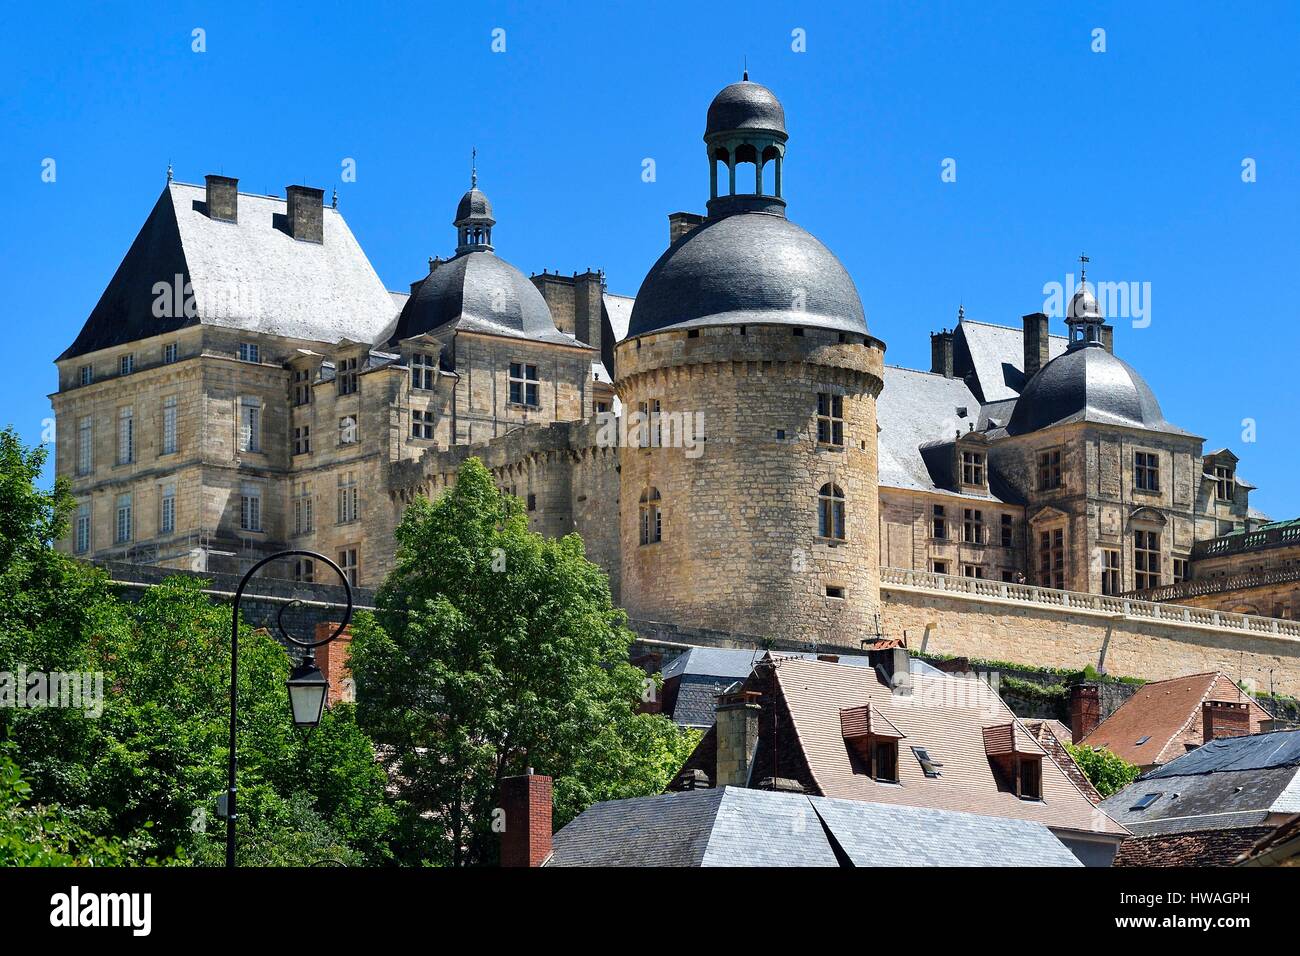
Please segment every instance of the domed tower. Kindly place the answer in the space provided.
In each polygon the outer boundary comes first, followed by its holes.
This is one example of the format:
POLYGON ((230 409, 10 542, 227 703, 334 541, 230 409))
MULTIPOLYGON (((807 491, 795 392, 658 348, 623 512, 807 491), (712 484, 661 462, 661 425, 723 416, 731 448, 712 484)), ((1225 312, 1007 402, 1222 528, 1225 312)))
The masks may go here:
POLYGON ((883 344, 869 335, 855 284, 834 254, 810 234, 786 219, 780 168, 787 142, 783 108, 771 91, 746 79, 721 91, 710 106, 704 139, 712 173, 708 215, 700 225, 675 241, 650 270, 636 297, 627 335, 617 348, 615 385, 628 426, 628 443, 621 456, 622 599, 632 618, 793 641, 813 641, 853 646, 876 633, 879 584, 876 398, 882 386, 883 344), (747 166, 753 166, 753 192, 738 192, 747 166), (726 190, 719 189, 719 167, 726 169, 726 190))

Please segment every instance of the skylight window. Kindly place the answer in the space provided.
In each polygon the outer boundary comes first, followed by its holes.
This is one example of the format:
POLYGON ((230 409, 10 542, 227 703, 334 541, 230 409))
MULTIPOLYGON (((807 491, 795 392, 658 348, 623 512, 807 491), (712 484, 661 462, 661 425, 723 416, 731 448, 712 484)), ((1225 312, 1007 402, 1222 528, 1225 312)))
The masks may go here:
POLYGON ((1156 802, 1162 794, 1162 792, 1157 792, 1153 793, 1148 793, 1142 796, 1131 808, 1131 810, 1138 811, 1146 809, 1156 802))
POLYGON ((925 747, 914 746, 910 748, 916 757, 925 775, 932 778, 942 775, 938 768, 944 765, 932 759, 925 747))
POLYGON ((1148 734, 1147 736, 1143 736, 1136 741, 1136 746, 1140 746, 1148 742, 1151 738, 1148 734))

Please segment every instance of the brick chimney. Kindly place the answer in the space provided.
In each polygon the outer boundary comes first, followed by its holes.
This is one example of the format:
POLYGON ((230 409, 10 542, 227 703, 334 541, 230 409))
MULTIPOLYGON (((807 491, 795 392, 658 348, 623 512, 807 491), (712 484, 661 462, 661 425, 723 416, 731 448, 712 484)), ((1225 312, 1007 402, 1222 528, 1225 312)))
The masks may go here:
POLYGON ((294 239, 306 242, 323 243, 323 190, 305 186, 286 186, 287 206, 286 212, 289 232, 294 239))
POLYGON ((1070 722, 1072 742, 1077 744, 1097 727, 1101 720, 1099 687, 1094 684, 1076 684, 1070 690, 1070 722))
POLYGON ((954 333, 946 330, 931 334, 931 371, 951 379, 954 375, 954 333))
POLYGON ((700 215, 687 212, 675 212, 668 215, 670 230, 670 245, 691 232, 705 221, 705 217, 700 215))
POLYGON ((540 867, 552 852, 552 777, 536 774, 530 766, 524 775, 503 778, 500 785, 500 799, 505 828, 501 836, 500 863, 501 867, 540 867))
POLYGON ((1202 709, 1203 719, 1203 743, 1217 739, 1251 734, 1249 704, 1245 702, 1211 701, 1204 702, 1202 709))
MULTIPOLYGON (((317 666, 329 682, 326 705, 332 706, 340 702, 354 702, 355 692, 350 670, 348 664, 352 634, 349 626, 335 640, 314 649, 317 666)), ((338 622, 317 622, 314 640, 321 641, 329 637, 337 626, 338 622)))
POLYGON ((1023 362, 1026 381, 1050 360, 1049 345, 1049 322, 1047 314, 1039 312, 1023 316, 1024 331, 1023 336, 1023 362))
POLYGON ((755 753, 758 736, 760 707, 758 703, 759 692, 740 690, 739 682, 719 696, 716 712, 716 735, 717 757, 715 786, 720 788, 726 786, 745 787, 748 782, 751 762, 755 753))
POLYGON ((214 174, 205 175, 207 213, 210 219, 237 223, 237 191, 238 179, 214 174))

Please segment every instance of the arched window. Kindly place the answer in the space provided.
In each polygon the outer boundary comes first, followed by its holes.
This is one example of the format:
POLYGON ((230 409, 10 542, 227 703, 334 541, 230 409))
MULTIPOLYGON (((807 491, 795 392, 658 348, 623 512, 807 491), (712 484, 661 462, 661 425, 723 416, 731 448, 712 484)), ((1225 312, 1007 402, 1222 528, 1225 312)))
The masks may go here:
POLYGON ((837 540, 845 540, 845 497, 843 491, 834 483, 827 483, 821 487, 818 496, 819 537, 837 540))
POLYGON ((640 545, 646 545, 661 541, 662 535, 662 518, 660 493, 653 487, 642 493, 640 500, 639 516, 640 520, 640 545))

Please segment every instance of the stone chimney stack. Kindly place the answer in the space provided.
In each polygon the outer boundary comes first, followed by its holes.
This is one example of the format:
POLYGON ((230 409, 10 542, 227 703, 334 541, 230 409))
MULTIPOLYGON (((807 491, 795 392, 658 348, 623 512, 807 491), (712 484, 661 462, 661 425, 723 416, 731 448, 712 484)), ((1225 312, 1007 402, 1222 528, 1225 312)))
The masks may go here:
POLYGON ((305 186, 286 186, 287 206, 286 213, 290 235, 296 240, 317 243, 323 243, 323 190, 305 186))
POLYGON ((720 788, 726 786, 743 787, 747 786, 758 737, 760 709, 757 692, 740 690, 740 684, 734 684, 718 697, 716 713, 717 762, 715 786, 720 788))
POLYGON ((238 179, 214 174, 205 175, 207 213, 210 219, 237 223, 237 214, 238 194, 237 189, 238 179))
POLYGON ((875 649, 868 646, 868 661, 885 683, 901 696, 906 696, 912 694, 912 684, 910 666, 910 656, 905 646, 894 646, 875 649))
POLYGON ((552 853, 552 778, 535 774, 530 766, 524 775, 504 778, 500 786, 500 799, 506 825, 500 843, 500 866, 505 867, 540 867, 552 853))
POLYGON ((1070 721, 1072 742, 1077 744, 1097 727, 1101 721, 1099 688, 1094 684, 1079 684, 1072 687, 1070 695, 1070 721))
POLYGON ((1106 324, 1101 325, 1101 342, 1108 352, 1114 353, 1114 325, 1106 324))
POLYGON ((598 356, 601 351, 601 347, 604 277, 602 273, 589 270, 575 277, 574 300, 575 319, 574 324, 574 334, 577 339, 595 349, 598 356))
POLYGON ((1043 366, 1050 360, 1049 343, 1049 322, 1047 314, 1039 312, 1023 316, 1024 331, 1023 338, 1023 363, 1026 382, 1043 366))
POLYGON ((952 378, 954 374, 954 344, 955 336, 953 332, 945 330, 937 333, 931 333, 931 342, 932 362, 931 369, 933 373, 941 374, 946 378, 952 378))
POLYGON ((563 276, 557 273, 544 272, 543 274, 531 276, 531 280, 541 293, 550 311, 557 330, 576 336, 577 312, 576 278, 563 276))
POLYGON ((1208 743, 1216 739, 1246 735, 1251 734, 1249 703, 1210 700, 1204 703, 1202 708, 1203 716, 1203 743, 1208 743))
POLYGON ((675 212, 668 215, 670 230, 670 245, 691 232, 705 220, 704 216, 687 212, 675 212))

